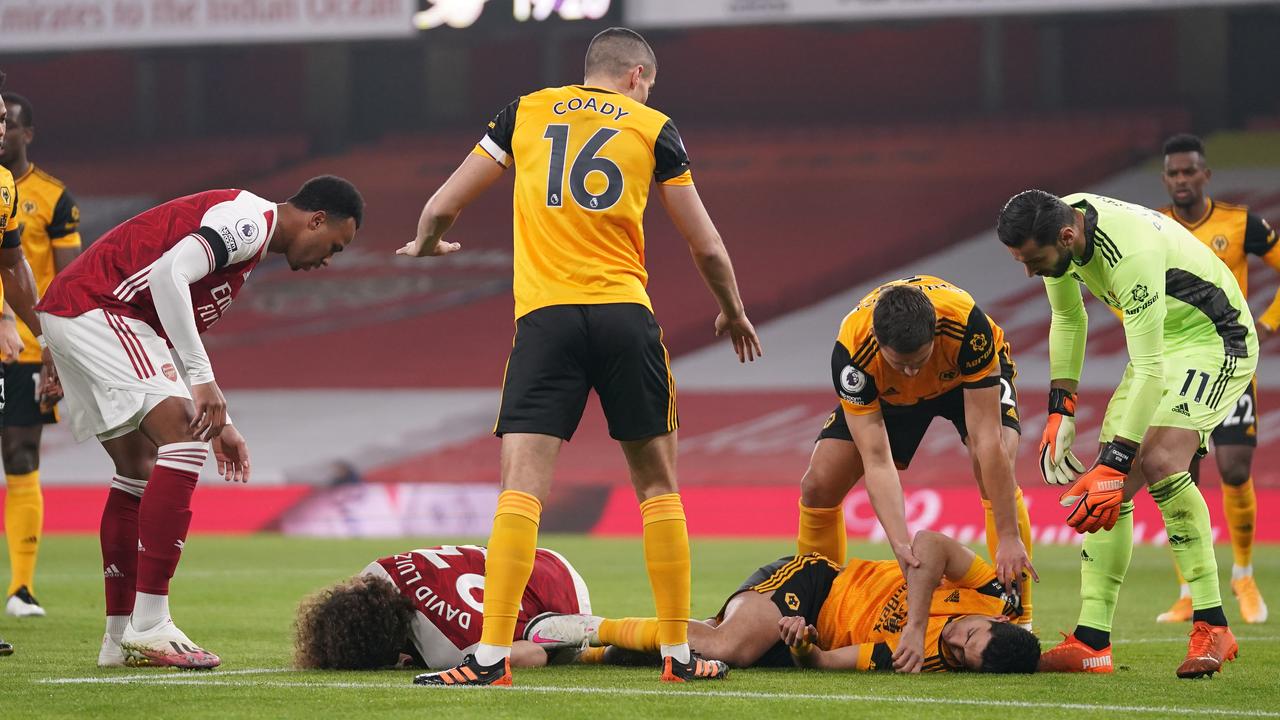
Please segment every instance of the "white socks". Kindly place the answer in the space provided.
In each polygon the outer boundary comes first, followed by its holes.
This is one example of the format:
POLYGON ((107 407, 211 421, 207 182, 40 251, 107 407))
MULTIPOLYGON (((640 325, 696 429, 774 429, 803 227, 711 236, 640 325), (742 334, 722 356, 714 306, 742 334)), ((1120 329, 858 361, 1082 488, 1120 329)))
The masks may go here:
POLYGON ((135 630, 144 632, 160 625, 170 617, 168 595, 157 595, 141 592, 136 592, 135 606, 132 616, 132 624, 135 630))
POLYGON ((670 656, 679 663, 686 664, 690 663, 691 653, 688 643, 676 645, 660 645, 660 652, 663 657, 670 656))
POLYGON ((510 656, 511 650, 510 646, 498 646, 481 643, 477 645, 475 653, 476 661, 481 665, 490 666, 500 662, 510 656))

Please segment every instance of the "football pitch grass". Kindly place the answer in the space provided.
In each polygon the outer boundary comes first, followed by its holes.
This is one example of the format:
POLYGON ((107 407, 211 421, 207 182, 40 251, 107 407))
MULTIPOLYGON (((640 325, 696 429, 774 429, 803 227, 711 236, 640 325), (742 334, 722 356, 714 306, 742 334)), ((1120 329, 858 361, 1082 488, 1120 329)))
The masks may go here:
MULTIPOLYGON (((1178 681, 1173 672, 1185 653, 1187 626, 1156 625, 1153 619, 1175 596, 1167 548, 1138 547, 1122 595, 1114 634, 1117 671, 1113 676, 986 676, 971 674, 896 676, 890 673, 827 673, 773 670, 734 670, 727 681, 679 686, 659 684, 656 669, 573 666, 517 671, 512 689, 459 689, 412 687, 413 671, 301 672, 290 669, 292 616, 303 595, 355 573, 378 556, 459 539, 316 540, 263 535, 247 537, 192 536, 173 586, 174 619, 195 641, 222 655, 224 666, 208 672, 96 668, 103 603, 96 536, 46 537, 41 553, 36 592, 50 613, 43 619, 0 618, 0 635, 16 645, 15 655, 0 659, 0 716, 7 718, 134 718, 195 717, 310 718, 389 716, 507 718, 805 717, 849 716, 878 718, 1033 717, 1037 719, 1093 717, 1280 717, 1280 618, 1259 626, 1244 626, 1225 584, 1227 614, 1241 643, 1241 657, 1212 680, 1178 681)), ((595 612, 617 616, 653 614, 639 540, 546 535, 540 544, 564 553, 588 581, 595 612)), ((694 542, 693 614, 709 616, 753 569, 791 551, 786 540, 700 540, 694 542)), ((1073 626, 1078 600, 1078 547, 1036 547, 1036 564, 1042 578, 1035 597, 1036 627, 1047 648, 1073 626)), ((1255 567, 1265 596, 1280 604, 1280 552, 1273 545, 1255 551, 1255 567)), ((885 546, 850 546, 851 556, 887 558, 885 546)), ((1229 548, 1219 547, 1219 566, 1230 568, 1229 548)))

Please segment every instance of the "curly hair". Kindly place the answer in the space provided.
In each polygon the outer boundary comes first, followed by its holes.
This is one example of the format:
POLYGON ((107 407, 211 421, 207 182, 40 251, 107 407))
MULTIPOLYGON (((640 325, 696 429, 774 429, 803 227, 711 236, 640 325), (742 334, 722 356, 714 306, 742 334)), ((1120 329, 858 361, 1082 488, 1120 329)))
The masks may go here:
POLYGON ((399 659, 400 652, 410 641, 411 625, 415 610, 410 600, 399 593, 395 586, 375 576, 359 576, 322 590, 307 598, 300 604, 295 623, 295 667, 302 669, 374 669, 394 666, 399 659))

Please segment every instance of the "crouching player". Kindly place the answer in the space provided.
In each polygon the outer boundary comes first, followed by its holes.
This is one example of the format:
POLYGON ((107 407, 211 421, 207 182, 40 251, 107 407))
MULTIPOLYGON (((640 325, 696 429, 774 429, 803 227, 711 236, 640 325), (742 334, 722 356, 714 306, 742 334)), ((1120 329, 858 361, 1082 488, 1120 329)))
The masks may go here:
MULTIPOLYGON (((736 666, 785 667, 796 665, 820 669, 887 670, 906 672, 976 671, 998 673, 1034 673, 1040 656, 1039 642, 1031 632, 1009 621, 1022 613, 1019 595, 1005 591, 993 568, 967 548, 945 535, 921 530, 910 546, 920 566, 908 568, 905 580, 898 562, 854 560, 843 569, 819 554, 788 556, 759 569, 732 595, 714 620, 690 623, 690 644, 696 653, 736 666)), ((611 620, 587 615, 565 616, 535 617, 525 629, 525 637, 547 648, 608 644, 630 651, 657 653, 656 620, 632 618, 611 620)))
MULTIPOLYGON (((446 546, 404 552, 369 563, 359 575, 316 593, 301 604, 295 623, 295 665, 307 669, 370 669, 394 666, 405 660, 412 665, 438 670, 458 666, 480 641, 486 550, 475 545, 446 546)), ((591 613, 590 599, 585 582, 569 562, 556 552, 537 548, 532 573, 520 603, 515 635, 518 639, 529 619, 540 613, 591 613)), ((576 652, 550 653, 532 642, 515 641, 511 657, 512 667, 535 667, 575 656, 576 652)), ((445 681, 465 679, 466 669, 454 670, 458 678, 444 676, 445 681)))

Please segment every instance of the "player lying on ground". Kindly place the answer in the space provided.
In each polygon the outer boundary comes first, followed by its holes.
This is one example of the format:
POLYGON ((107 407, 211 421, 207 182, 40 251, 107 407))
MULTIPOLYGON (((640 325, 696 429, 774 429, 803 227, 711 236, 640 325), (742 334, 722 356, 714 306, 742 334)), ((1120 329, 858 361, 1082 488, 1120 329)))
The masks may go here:
MULTIPOLYGON (((407 663, 436 670, 455 667, 480 642, 486 549, 468 545, 419 549, 380 559, 366 566, 359 575, 318 592, 301 603, 295 622, 295 666, 308 669, 375 669, 407 663)), ((540 613, 591 613, 587 585, 568 561, 556 552, 539 548, 535 555, 532 573, 520 603, 515 638, 521 635, 529 619, 540 613)), ((546 665, 554 654, 556 661, 573 659, 575 649, 548 652, 532 642, 514 640, 510 664, 518 668, 546 665)))
MULTIPOLYGON (((965 670, 1000 673, 1035 672, 1041 652, 1034 634, 1009 621, 1021 614, 1020 598, 1005 591, 993 568, 960 543, 940 533, 920 531, 910 546, 920 566, 909 567, 905 581, 898 562, 854 560, 842 570, 825 557, 815 554, 786 557, 759 569, 730 597, 714 620, 689 622, 689 642, 696 653, 740 667, 789 667, 795 665, 820 669, 895 670, 902 672, 935 672, 965 670)), ((548 649, 582 646, 611 646, 644 653, 657 653, 656 620, 640 618, 610 619, 587 615, 546 615, 534 618, 526 628, 524 637, 548 649)))
POLYGON ((294 271, 321 268, 352 241, 363 216, 363 200, 353 185, 332 175, 310 179, 286 203, 273 203, 241 189, 214 190, 179 198, 147 211, 113 228, 54 278, 37 309, 65 393, 70 427, 79 442, 95 436, 112 460, 115 470, 103 515, 100 535, 106 595, 106 629, 98 661, 100 666, 131 664, 204 668, 218 666, 220 658, 191 642, 169 617, 169 585, 183 551, 191 518, 191 499, 211 441, 220 472, 229 480, 248 482, 250 466, 246 441, 227 418, 227 405, 199 336, 225 314, 254 268, 267 252, 283 254, 294 271), (178 374, 170 346, 185 367, 190 385, 178 374))

